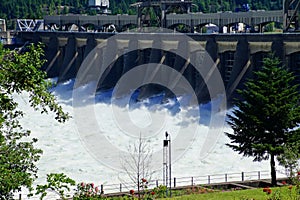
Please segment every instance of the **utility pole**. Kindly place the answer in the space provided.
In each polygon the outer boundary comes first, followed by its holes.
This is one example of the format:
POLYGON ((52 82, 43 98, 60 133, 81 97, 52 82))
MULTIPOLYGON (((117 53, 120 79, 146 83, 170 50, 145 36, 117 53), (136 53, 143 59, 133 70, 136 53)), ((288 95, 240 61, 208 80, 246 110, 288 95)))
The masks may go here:
MULTIPOLYGON (((172 184, 171 179, 172 181, 171 172, 171 136, 167 133, 169 132, 165 132, 166 139, 164 140, 163 141, 163 184, 168 188, 169 185, 169 190, 170 198, 172 195, 171 190, 172 184)), ((168 191, 166 191, 166 195, 168 196, 168 191)))

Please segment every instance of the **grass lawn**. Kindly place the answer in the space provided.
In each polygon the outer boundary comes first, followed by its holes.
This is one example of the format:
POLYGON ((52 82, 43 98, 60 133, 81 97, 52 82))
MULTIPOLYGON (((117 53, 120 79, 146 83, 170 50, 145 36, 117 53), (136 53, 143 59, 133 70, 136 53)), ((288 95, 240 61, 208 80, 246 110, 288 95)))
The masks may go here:
POLYGON ((255 200, 265 200, 271 197, 273 197, 272 199, 288 200, 291 199, 299 199, 296 196, 296 191, 294 186, 291 190, 287 187, 282 187, 278 188, 271 188, 271 194, 266 194, 263 190, 262 188, 258 189, 241 190, 235 191, 231 191, 217 192, 201 194, 196 194, 180 196, 169 198, 168 199, 189 200, 255 200), (291 195, 293 195, 293 198, 291 198, 291 195), (277 197, 279 198, 274 198, 277 197))

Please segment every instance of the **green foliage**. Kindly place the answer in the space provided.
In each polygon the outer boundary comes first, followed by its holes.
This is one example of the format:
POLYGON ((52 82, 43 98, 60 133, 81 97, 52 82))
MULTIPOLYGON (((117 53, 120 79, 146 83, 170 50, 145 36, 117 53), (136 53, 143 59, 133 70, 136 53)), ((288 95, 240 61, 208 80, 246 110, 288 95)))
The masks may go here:
POLYGON ((292 178, 292 182, 294 186, 291 189, 291 185, 289 188, 290 192, 290 197, 297 197, 294 199, 300 199, 300 170, 298 167, 298 171, 292 178))
POLYGON ((299 198, 299 193, 297 194, 296 186, 285 186, 283 187, 276 187, 268 188, 272 191, 269 195, 266 191, 265 193, 262 188, 256 189, 241 190, 233 191, 227 191, 221 192, 223 191, 216 192, 199 194, 195 194, 179 196, 171 198, 167 198, 165 199, 188 200, 241 200, 262 200, 275 199, 279 196, 281 197, 280 200, 298 200, 299 198))
POLYGON ((65 192, 67 191, 68 193, 70 190, 70 186, 75 186, 75 181, 68 177, 64 174, 62 173, 58 174, 54 173, 50 173, 52 174, 47 174, 47 184, 43 185, 38 185, 36 189, 36 195, 41 195, 40 199, 42 200, 47 194, 47 190, 51 190, 54 191, 59 194, 61 199, 66 199, 70 196, 65 196, 65 192))
POLYGON ((299 168, 298 162, 300 158, 300 141, 295 141, 297 142, 288 143, 288 144, 284 146, 283 153, 277 157, 277 161, 278 160, 280 165, 285 167, 287 176, 288 176, 291 178, 292 178, 299 168))
POLYGON ((266 58, 263 63, 264 63, 263 69, 255 73, 257 78, 253 80, 250 80, 245 84, 247 89, 238 91, 244 101, 240 101, 236 102, 237 109, 234 108, 233 115, 228 115, 229 119, 228 123, 233 128, 234 132, 233 134, 226 133, 232 141, 233 145, 227 144, 232 148, 245 156, 253 156, 258 161, 263 160, 268 158, 267 153, 274 153, 278 155, 282 153, 284 148, 282 145, 286 143, 294 134, 298 134, 295 129, 300 122, 300 108, 298 103, 300 96, 296 89, 297 85, 291 86, 294 76, 283 68, 278 67, 280 61, 276 58, 266 58))
POLYGON ((68 119, 68 115, 62 111, 62 109, 56 102, 55 98, 47 90, 50 84, 45 81, 46 74, 39 69, 45 61, 42 59, 43 53, 41 45, 36 46, 30 45, 25 52, 7 50, 0 46, 0 199, 10 199, 13 192, 20 191, 22 186, 30 189, 33 182, 36 177, 37 169, 35 164, 40 158, 42 151, 34 147, 34 143, 38 142, 36 138, 28 138, 31 131, 23 129, 19 122, 24 114, 21 110, 18 110, 18 104, 12 96, 19 95, 23 92, 27 92, 29 96, 30 105, 37 110, 46 113, 50 111, 56 114, 56 120, 63 122, 68 119))
MULTIPOLYGON (((0 0, 0 18, 3 18, 7 20, 10 20, 18 18, 35 18, 33 19, 41 18, 45 15, 51 15, 72 13, 77 14, 84 13, 88 13, 87 8, 88 4, 88 0, 16 0, 0 0)), ((278 0, 271 0, 273 1, 265 0, 231 0, 227 1, 215 0, 193 0, 193 2, 196 6, 192 8, 193 11, 198 12, 205 12, 203 13, 222 11, 234 11, 236 7, 241 7, 242 4, 248 3, 251 9, 255 10, 259 9, 272 10, 278 10, 282 9, 282 1, 278 0)), ((137 0, 114 0, 110 2, 110 10, 112 10, 112 14, 132 14, 136 13, 136 8, 129 6, 132 4, 137 2, 137 0)), ((14 28, 12 26, 13 21, 9 21, 8 24, 10 28, 14 28)))
POLYGON ((299 102, 300 96, 297 90, 297 85, 292 85, 294 78, 293 74, 279 66, 280 63, 278 58, 271 57, 264 59, 262 70, 255 72, 256 78, 248 81, 245 85, 246 89, 238 91, 243 101, 237 101, 235 105, 236 107, 231 115, 228 115, 228 123, 232 128, 234 132, 225 134, 231 139, 231 144, 226 144, 234 150, 245 156, 249 156, 254 157, 254 161, 259 161, 271 158, 271 167, 272 183, 276 185, 276 177, 274 156, 283 155, 285 146, 288 143, 294 142, 292 139, 299 135, 300 111, 299 102))
MULTIPOLYGON (((269 200, 279 200, 286 199, 295 200, 299 200, 300 198, 300 194, 299 181, 298 179, 298 183, 296 182, 292 182, 296 185, 291 185, 279 188, 273 188, 275 189, 268 188, 264 188, 263 191, 264 192, 266 193, 266 199, 269 200)), ((299 176, 298 177, 299 179, 299 176)))
POLYGON ((155 192, 156 197, 161 198, 162 198, 166 197, 167 187, 164 185, 159 185, 159 186, 153 189, 154 194, 155 192))
POLYGON ((275 28, 275 22, 272 22, 268 24, 265 26, 265 32, 273 32, 275 28))

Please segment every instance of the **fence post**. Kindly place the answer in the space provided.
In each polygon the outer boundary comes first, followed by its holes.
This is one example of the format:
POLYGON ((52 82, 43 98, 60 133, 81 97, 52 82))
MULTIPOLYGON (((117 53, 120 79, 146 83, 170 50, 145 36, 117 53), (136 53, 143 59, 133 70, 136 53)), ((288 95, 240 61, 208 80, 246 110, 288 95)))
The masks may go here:
POLYGON ((122 184, 120 182, 120 192, 122 192, 122 184))
POLYGON ((22 194, 19 194, 19 200, 23 199, 22 198, 22 194))
POLYGON ((176 177, 174 177, 174 189, 176 186, 176 177))
POLYGON ((158 184, 158 180, 156 180, 156 187, 160 186, 158 184))
POLYGON ((102 183, 100 187, 101 194, 104 194, 104 187, 102 183))
POLYGON ((210 179, 210 175, 208 175, 208 183, 209 185, 211 180, 210 179))
POLYGON ((242 181, 244 181, 244 172, 242 172, 241 176, 242 174, 242 181))
POLYGON ((227 174, 225 174, 225 182, 229 181, 228 180, 227 174))
POLYGON ((260 180, 261 176, 260 171, 258 171, 258 180, 260 180))
POLYGON ((192 176, 191 178, 191 183, 192 187, 194 185, 194 181, 192 176))

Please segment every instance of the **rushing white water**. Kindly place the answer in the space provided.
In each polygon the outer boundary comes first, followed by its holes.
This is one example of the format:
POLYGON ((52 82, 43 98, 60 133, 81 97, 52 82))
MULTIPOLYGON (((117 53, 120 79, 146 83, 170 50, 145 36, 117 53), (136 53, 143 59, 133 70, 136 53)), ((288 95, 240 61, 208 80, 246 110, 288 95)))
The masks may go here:
MULTIPOLYGON (((251 157, 250 159, 238 154, 224 144, 230 142, 223 132, 229 132, 232 130, 227 126, 214 128, 219 130, 221 134, 216 137, 210 152, 205 156, 200 157, 200 152, 203 145, 203 141, 209 129, 208 123, 210 119, 209 105, 205 105, 201 107, 200 116, 200 125, 195 120, 194 115, 200 115, 193 109, 189 109, 186 107, 180 107, 177 102, 171 100, 165 103, 161 104, 161 96, 157 96, 141 103, 131 103, 129 111, 129 115, 131 119, 137 126, 144 127, 151 123, 149 112, 164 115, 166 122, 161 130, 161 135, 156 134, 149 136, 149 140, 154 150, 159 150, 162 146, 162 141, 164 138, 164 131, 168 129, 174 139, 179 129, 184 128, 185 131, 189 131, 190 124, 197 123, 199 129, 195 136, 194 141, 186 149, 185 153, 172 163, 172 176, 177 177, 203 176, 208 175, 240 172, 269 170, 269 165, 268 161, 258 162, 253 162, 251 157)), ((80 137, 75 119, 73 118, 63 124, 56 122, 53 114, 43 115, 33 110, 28 103, 26 93, 21 96, 16 97, 20 107, 26 114, 22 122, 24 126, 32 131, 32 136, 39 139, 37 146, 42 149, 44 153, 38 163, 39 171, 39 177, 36 182, 37 184, 44 183, 48 173, 64 173, 78 182, 82 181, 87 182, 93 182, 98 185, 105 184, 120 183, 120 177, 123 181, 129 179, 118 171, 94 159, 98 152, 93 152, 94 155, 88 152, 80 137)), ((115 123, 111 107, 110 100, 111 92, 98 94, 94 107, 98 114, 97 116, 102 129, 105 133, 105 137, 115 146, 125 151, 132 140, 133 136, 123 134, 115 123)), ((72 94, 73 80, 59 85, 52 89, 53 94, 57 97, 58 101, 71 116, 75 113, 72 104, 72 94)), ((120 99, 116 101, 119 105, 117 108, 121 112, 127 105, 120 99)), ((161 173, 157 173, 155 178, 162 178, 161 173)), ((120 157, 115 157, 114 160, 120 160, 120 157)))

